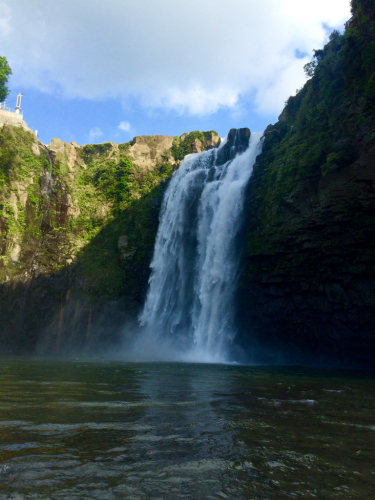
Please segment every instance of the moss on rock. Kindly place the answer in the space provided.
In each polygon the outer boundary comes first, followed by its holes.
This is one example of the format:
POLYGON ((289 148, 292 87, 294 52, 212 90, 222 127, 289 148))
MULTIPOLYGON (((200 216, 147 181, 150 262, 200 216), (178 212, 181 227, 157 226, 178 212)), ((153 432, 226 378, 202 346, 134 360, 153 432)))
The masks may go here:
MULTIPOLYGON (((4 348, 29 351, 35 349, 42 338, 44 347, 60 353, 74 345, 86 345, 87 322, 91 325, 89 338, 95 339, 95 328, 102 320, 105 309, 111 310, 114 321, 115 302, 121 301, 122 306, 136 314, 147 288, 150 262, 157 230, 161 203, 168 180, 178 166, 171 153, 173 138, 166 136, 137 137, 129 143, 121 144, 107 143, 81 146, 53 139, 48 147, 36 140, 35 136, 20 127, 4 126, 0 131, 0 313, 5 320, 0 326, 0 345, 4 348), (76 325, 86 322, 85 328, 76 325)), ((124 321, 123 313, 118 309, 117 317, 124 321)), ((103 328, 100 335, 111 336, 103 328)))
POLYGON ((247 267, 242 281, 241 296, 241 309, 247 312, 247 330, 267 341, 269 349, 281 351, 280 343, 286 346, 297 345, 300 352, 314 354, 314 362, 328 352, 340 361, 357 358, 368 364, 375 351, 375 225, 375 104, 367 90, 375 63, 375 1, 353 1, 353 15, 343 36, 334 31, 329 43, 317 53, 314 75, 296 95, 289 98, 278 122, 265 130, 262 155, 258 156, 248 190, 247 249, 247 267))

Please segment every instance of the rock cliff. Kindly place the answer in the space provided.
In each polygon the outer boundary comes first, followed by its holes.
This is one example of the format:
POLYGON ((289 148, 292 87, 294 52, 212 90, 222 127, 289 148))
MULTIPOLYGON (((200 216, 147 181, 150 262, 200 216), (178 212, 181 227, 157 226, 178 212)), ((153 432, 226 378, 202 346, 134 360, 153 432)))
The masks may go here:
POLYGON ((314 75, 296 95, 290 98, 277 123, 266 128, 262 154, 258 157, 248 189, 247 262, 241 290, 242 319, 246 324, 247 335, 256 333, 263 350, 264 359, 338 363, 374 366, 375 342, 375 198, 375 3, 371 1, 355 1, 353 5, 353 17, 349 22, 344 36, 334 32, 328 45, 316 54, 314 75))
POLYGON ((0 346, 2 350, 32 352, 36 349, 53 354, 101 343, 108 345, 115 340, 125 321, 136 316, 147 286, 150 260, 152 255, 162 197, 169 178, 182 160, 173 156, 173 145, 181 142, 187 145, 186 154, 194 152, 196 135, 203 134, 206 139, 199 147, 203 149, 219 143, 220 139, 215 132, 185 134, 180 138, 165 136, 137 136, 130 143, 120 144, 108 143, 80 146, 54 138, 47 147, 22 128, 5 125, 0 130, 0 317, 0 346))
POLYGON ((247 128, 242 128, 238 129, 231 129, 228 134, 225 144, 220 148, 218 152, 216 161, 217 165, 222 165, 228 161, 233 159, 237 154, 241 154, 243 152, 248 148, 250 139, 250 130, 247 128))

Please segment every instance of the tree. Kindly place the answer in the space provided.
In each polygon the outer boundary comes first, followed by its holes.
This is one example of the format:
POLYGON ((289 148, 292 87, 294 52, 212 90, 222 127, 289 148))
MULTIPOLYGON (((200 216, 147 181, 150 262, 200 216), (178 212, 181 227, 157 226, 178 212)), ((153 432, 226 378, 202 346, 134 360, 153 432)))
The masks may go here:
POLYGON ((10 66, 8 64, 6 57, 0 56, 0 102, 2 102, 6 99, 9 94, 9 90, 6 85, 9 77, 12 73, 10 66))
POLYGON ((312 61, 306 64, 305 64, 303 68, 306 76, 308 78, 314 77, 315 69, 317 65, 315 61, 312 61))
POLYGON ((340 36, 340 32, 338 30, 334 29, 331 33, 329 37, 329 39, 330 41, 335 40, 340 36))

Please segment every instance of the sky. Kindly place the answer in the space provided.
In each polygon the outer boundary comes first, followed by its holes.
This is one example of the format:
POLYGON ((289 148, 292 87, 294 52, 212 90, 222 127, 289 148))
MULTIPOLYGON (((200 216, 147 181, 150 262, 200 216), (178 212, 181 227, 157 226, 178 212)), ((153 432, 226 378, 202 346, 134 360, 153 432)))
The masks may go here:
POLYGON ((152 134, 177 135, 194 130, 216 130, 223 138, 231 128, 248 127, 254 132, 264 130, 268 124, 276 122, 287 98, 307 82, 302 66, 312 59, 313 49, 322 48, 333 28, 343 32, 345 23, 350 17, 350 0, 177 0, 0 0, 0 56, 6 56, 13 73, 9 80, 10 93, 6 105, 14 107, 17 94, 22 91, 22 108, 25 120, 46 145, 56 136, 67 142, 74 141, 79 144, 130 141, 134 136, 152 134))

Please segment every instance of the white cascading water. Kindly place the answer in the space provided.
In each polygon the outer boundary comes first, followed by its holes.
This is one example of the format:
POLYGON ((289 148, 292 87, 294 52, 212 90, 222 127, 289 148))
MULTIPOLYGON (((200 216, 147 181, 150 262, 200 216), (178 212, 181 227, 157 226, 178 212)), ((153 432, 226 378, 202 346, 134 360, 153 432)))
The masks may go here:
POLYGON ((161 211, 160 222, 152 261, 148 295, 140 318, 143 334, 135 347, 135 354, 147 359, 181 360, 203 362, 228 362, 228 349, 235 335, 234 314, 234 299, 240 271, 241 255, 239 239, 243 225, 244 200, 245 188, 251 174, 256 155, 260 153, 260 133, 252 133, 247 150, 222 166, 216 166, 217 149, 187 156, 174 174, 166 191, 161 211))

